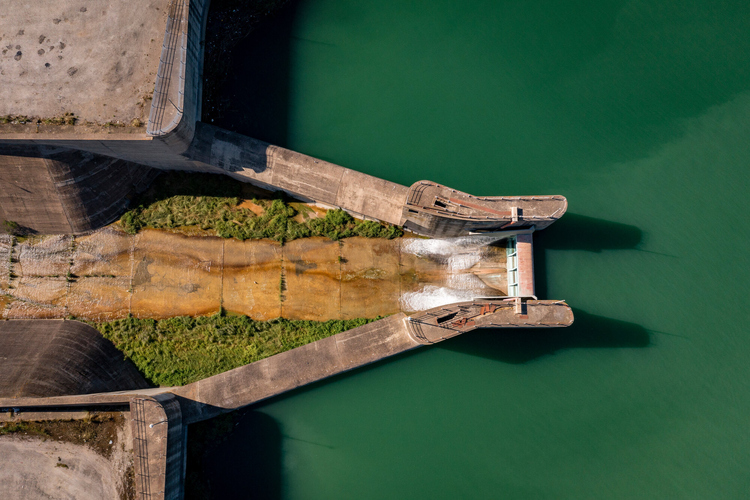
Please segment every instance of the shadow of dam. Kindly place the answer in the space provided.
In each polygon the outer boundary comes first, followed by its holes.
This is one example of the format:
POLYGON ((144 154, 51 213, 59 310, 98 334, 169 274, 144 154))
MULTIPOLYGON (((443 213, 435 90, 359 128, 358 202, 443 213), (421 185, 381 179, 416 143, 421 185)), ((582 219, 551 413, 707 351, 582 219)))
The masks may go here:
POLYGON ((224 500, 253 498, 274 499, 282 498, 282 436, 280 427, 274 419, 266 414, 248 409, 241 409, 206 421, 190 425, 188 435, 185 500, 220 499, 224 500))
MULTIPOLYGON (((643 234, 639 228, 632 225, 571 213, 566 213, 562 218, 544 230, 534 233, 534 269, 536 296, 544 298, 548 297, 547 268, 546 251, 551 250, 561 251, 570 250, 585 251, 599 253, 605 250, 638 250, 638 245, 642 242, 643 234)), ((579 322, 577 314, 575 322, 579 322)))
POLYGON ((642 326, 628 322, 595 315, 573 308, 575 320, 572 326, 562 329, 496 329, 478 330, 436 345, 435 348, 461 353, 513 364, 521 364, 530 362, 541 357, 553 354, 561 350, 573 348, 644 348, 651 345, 649 332, 642 326))

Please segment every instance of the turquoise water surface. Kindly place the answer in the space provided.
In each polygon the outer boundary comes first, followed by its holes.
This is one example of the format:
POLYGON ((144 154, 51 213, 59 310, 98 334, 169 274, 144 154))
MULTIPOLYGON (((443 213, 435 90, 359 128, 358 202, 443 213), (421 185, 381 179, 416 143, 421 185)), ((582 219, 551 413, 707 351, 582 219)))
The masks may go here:
POLYGON ((225 495, 310 499, 359 498, 741 499, 750 497, 750 317, 747 304, 750 277, 748 197, 750 157, 750 7, 749 1, 434 1, 306 0, 293 3, 234 52, 239 75, 226 87, 230 98, 248 87, 258 99, 237 102, 222 125, 334 163, 407 185, 425 178, 477 195, 561 194, 569 199, 569 212, 561 221, 535 237, 538 296, 567 300, 576 311, 576 325, 563 331, 480 331, 270 401, 247 412, 217 462, 211 481, 225 495))

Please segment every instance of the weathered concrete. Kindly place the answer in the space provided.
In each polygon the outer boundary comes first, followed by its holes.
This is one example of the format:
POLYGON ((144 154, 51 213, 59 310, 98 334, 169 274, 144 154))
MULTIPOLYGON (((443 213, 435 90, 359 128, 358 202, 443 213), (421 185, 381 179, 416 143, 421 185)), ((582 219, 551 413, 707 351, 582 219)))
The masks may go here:
MULTIPOLYGON (((150 79, 146 92, 154 92, 154 102, 150 105, 150 94, 138 102, 139 108, 149 107, 147 127, 119 123, 114 126, 81 120, 75 125, 58 124, 35 120, 0 124, 0 142, 28 147, 43 144, 82 150, 160 168, 180 168, 190 170, 213 170, 180 156, 188 147, 193 137, 196 122, 200 119, 203 47, 203 38, 209 0, 153 0, 154 8, 163 3, 156 17, 143 7, 152 4, 142 0, 117 6, 125 10, 133 9, 132 18, 141 30, 134 34, 128 31, 129 22, 107 24, 119 40, 132 35, 156 47, 148 52, 151 63, 146 65, 150 79)), ((125 78, 111 85, 101 78, 91 85, 94 94, 102 92, 98 99, 91 99, 92 90, 88 88, 78 94, 103 109, 108 102, 119 103, 117 95, 128 96, 139 88, 125 78)), ((4 88, 20 94, 22 103, 26 105, 31 97, 19 88, 17 78, 4 88)), ((104 9, 83 7, 77 9, 82 14, 104 11, 104 16, 111 5, 104 9)), ((52 19, 59 6, 58 2, 42 10, 52 19)), ((118 61, 113 61, 115 72, 124 71, 134 75, 138 71, 117 67, 118 61)), ((17 30, 18 18, 8 22, 9 31, 17 30)), ((125 54, 120 53, 123 59, 129 54, 125 48, 125 54)), ((80 72, 72 72, 74 77, 80 72)), ((64 6, 71 4, 66 0, 64 6)))
POLYGON ((573 313, 563 301, 484 301, 459 304, 435 309, 409 317, 401 313, 389 317, 203 380, 175 389, 173 393, 182 398, 184 423, 196 422, 223 412, 239 408, 340 373, 369 364, 423 345, 432 344, 478 328, 531 327, 565 327, 573 323, 573 313))
POLYGON ((562 301, 523 300, 519 298, 514 299, 492 300, 452 304, 415 314, 407 318, 405 323, 411 337, 416 341, 423 344, 433 344, 472 330, 481 328, 566 327, 573 323, 573 314, 570 308, 562 301))
POLYGON ((407 187, 354 171, 337 165, 199 122, 196 131, 195 140, 186 155, 197 162, 216 167, 238 179, 272 190, 281 190, 307 201, 312 201, 331 207, 339 207, 358 215, 398 225, 401 220, 402 207, 406 199, 407 187))
POLYGON ((74 321, 18 321, 0 321, 0 340, 2 363, 0 374, 0 397, 47 397, 148 388, 147 384, 132 364, 124 359, 124 355, 90 326, 74 321))
POLYGON ((135 397, 130 400, 131 418, 135 472, 136 494, 139 499, 181 499, 184 495, 184 469, 187 427, 183 425, 181 408, 176 398, 170 394, 162 394, 151 397, 135 397))
POLYGON ((30 148, 0 146, 0 219, 14 221, 27 230, 43 234, 82 233, 101 227, 119 217, 135 194, 144 190, 158 174, 159 170, 105 156, 62 148, 34 146, 30 148))
POLYGON ((403 217, 399 224, 414 232, 434 237, 448 237, 477 232, 489 232, 533 227, 543 229, 561 217, 567 209, 567 200, 561 196, 505 196, 481 197, 468 194, 428 181, 418 181, 410 187, 403 209, 403 217))
POLYGON ((129 402, 132 421, 136 474, 136 487, 139 498, 182 498, 184 481, 184 462, 186 442, 186 425, 217 416, 222 413, 255 403, 323 379, 426 345, 432 344, 478 328, 529 327, 567 327, 574 321, 571 309, 563 301, 526 301, 518 299, 470 302, 438 308, 409 317, 401 313, 199 381, 182 387, 99 394, 42 398, 0 398, 0 408, 29 408, 39 411, 46 407, 71 408, 129 402), (160 394, 147 395, 162 390, 160 394))
POLYGON ((4 8, 0 20, 0 115, 21 115, 44 118, 58 117, 66 113, 73 113, 82 121, 101 123, 116 121, 129 124, 134 118, 146 122, 158 64, 169 0, 134 0, 122 2, 86 2, 67 0, 36 0, 32 2, 17 2, 4 8))
MULTIPOLYGON (((319 380, 422 346, 432 344, 480 328, 552 328, 569 326, 574 320, 571 308, 563 301, 525 300, 518 298, 503 300, 484 300, 443 306, 409 316, 401 313, 368 324, 182 387, 125 390, 116 392, 76 395, 71 396, 0 398, 0 408, 32 408, 59 407, 72 408, 94 406, 130 404, 132 397, 149 397, 169 393, 180 397, 182 424, 189 424, 260 401, 319 380)), ((49 321, 29 321, 43 325, 49 321)))
POLYGON ((410 188, 333 164, 199 122, 193 143, 185 155, 196 163, 219 168, 236 178, 273 190, 281 190, 305 200, 332 207, 340 207, 358 216, 399 225, 419 234, 436 237, 460 236, 472 233, 531 228, 542 229, 561 217, 567 209, 567 200, 561 196, 525 196, 479 197, 451 189, 429 181, 419 181, 410 188))
POLYGON ((133 236, 111 227, 87 235, 35 237, 14 245, 0 241, 0 255, 7 270, 0 278, 0 317, 20 319, 77 317, 97 321, 128 317, 165 318, 180 315, 214 314, 222 308, 261 320, 283 317, 291 319, 321 320, 384 316, 402 311, 407 313, 435 306, 430 290, 445 294, 458 294, 454 301, 482 297, 507 295, 505 271, 506 255, 505 244, 462 247, 448 240, 440 241, 406 237, 391 240, 356 237, 335 241, 320 237, 294 240, 282 246, 271 240, 238 240, 213 237, 194 237, 158 230, 144 230, 133 236), (438 253, 430 253, 435 243, 438 253), (284 290, 279 290, 283 278, 284 290))
POLYGON ((174 394, 183 398, 183 418, 185 423, 197 422, 224 412, 254 403, 302 386, 385 358, 418 347, 419 343, 411 338, 404 327, 404 314, 400 313, 379 321, 362 326, 215 376, 175 389, 174 394))

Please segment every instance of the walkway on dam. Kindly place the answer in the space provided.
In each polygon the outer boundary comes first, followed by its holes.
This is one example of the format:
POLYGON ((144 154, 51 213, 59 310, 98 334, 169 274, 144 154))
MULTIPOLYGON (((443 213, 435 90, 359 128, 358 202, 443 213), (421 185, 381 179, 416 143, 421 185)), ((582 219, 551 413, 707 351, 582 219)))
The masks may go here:
POLYGON ((209 315, 221 309, 263 320, 281 317, 292 319, 321 320, 379 316, 427 309, 437 304, 467 301, 477 296, 503 296, 507 290, 505 242, 493 246, 467 238, 444 240, 404 237, 391 240, 354 237, 334 242, 326 238, 303 238, 282 245, 272 240, 240 240, 211 237, 194 237, 158 230, 144 230, 132 236, 110 226, 84 237, 59 236, 35 237, 16 244, 9 236, 0 236, 0 317, 5 318, 62 318, 70 316, 97 321, 128 317, 163 318, 185 315, 209 315))

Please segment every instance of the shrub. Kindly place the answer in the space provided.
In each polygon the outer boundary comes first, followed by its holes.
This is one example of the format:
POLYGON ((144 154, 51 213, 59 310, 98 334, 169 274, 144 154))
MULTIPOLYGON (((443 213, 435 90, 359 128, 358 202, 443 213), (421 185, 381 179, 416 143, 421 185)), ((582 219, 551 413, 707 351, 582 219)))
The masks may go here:
POLYGON ((100 323, 90 323, 96 328, 132 361, 147 380, 153 384, 168 386, 185 384, 241 366, 374 321, 370 319, 336 320, 322 322, 280 319, 268 321, 257 321, 245 316, 217 314, 209 317, 177 317, 161 320, 129 318, 100 323))
POLYGON ((298 213, 278 192, 272 200, 253 200, 266 209, 260 217, 248 209, 238 207, 241 194, 240 182, 221 175, 173 173, 157 179, 157 183, 140 201, 137 207, 125 213, 120 220, 121 227, 131 235, 146 227, 169 229, 190 226, 213 231, 220 237, 244 240, 266 238, 284 242, 311 236, 326 236, 333 240, 354 236, 393 238, 403 235, 403 231, 395 226, 385 225, 372 221, 357 221, 346 212, 339 209, 327 211, 325 217, 299 222, 293 219, 298 213))

